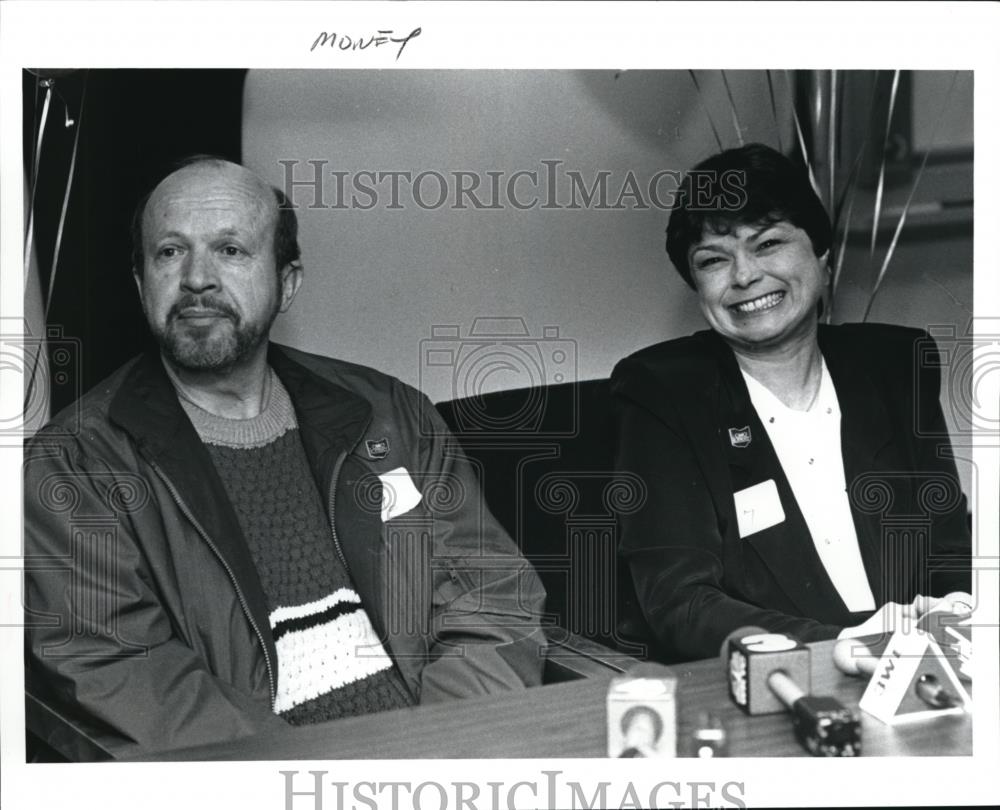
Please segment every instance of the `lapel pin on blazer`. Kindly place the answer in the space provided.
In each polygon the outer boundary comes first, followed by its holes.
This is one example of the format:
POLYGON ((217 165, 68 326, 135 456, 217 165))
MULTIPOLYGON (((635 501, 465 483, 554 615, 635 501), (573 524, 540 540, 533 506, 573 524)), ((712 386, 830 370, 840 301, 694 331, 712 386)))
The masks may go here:
POLYGON ((749 426, 745 426, 741 428, 729 428, 728 431, 731 444, 735 448, 746 448, 751 444, 752 438, 751 430, 749 426))
POLYGON ((372 439, 366 440, 366 447, 369 457, 374 460, 383 459, 388 455, 389 449, 389 443, 387 438, 381 438, 379 439, 372 439))

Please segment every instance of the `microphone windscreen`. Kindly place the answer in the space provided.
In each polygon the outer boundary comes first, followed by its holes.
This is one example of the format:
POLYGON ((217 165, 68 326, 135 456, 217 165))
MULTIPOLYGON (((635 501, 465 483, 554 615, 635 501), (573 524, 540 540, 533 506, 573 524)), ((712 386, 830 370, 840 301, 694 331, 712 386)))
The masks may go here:
POLYGON ((757 626, 745 626, 732 631, 726 636, 721 645, 719 654, 720 660, 723 666, 724 672, 728 673, 729 661, 729 645, 732 640, 755 634, 765 634, 769 632, 757 626))
POLYGON ((847 638, 838 641, 833 650, 833 661, 838 670, 846 674, 854 676, 861 675, 871 675, 874 671, 878 659, 874 656, 870 649, 855 639, 847 638))

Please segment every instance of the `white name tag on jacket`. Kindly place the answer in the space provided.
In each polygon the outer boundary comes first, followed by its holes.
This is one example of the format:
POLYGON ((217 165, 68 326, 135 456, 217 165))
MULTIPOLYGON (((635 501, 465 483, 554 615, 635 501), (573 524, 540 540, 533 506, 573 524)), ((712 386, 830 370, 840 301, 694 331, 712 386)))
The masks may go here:
POLYGON ((781 523, 786 519, 774 479, 770 479, 734 493, 734 498, 738 523, 739 537, 743 538, 781 523))
POLYGON ((403 467, 399 467, 378 476, 382 484, 381 518, 384 522, 409 512, 421 502, 422 496, 419 490, 415 486, 407 470, 403 467))

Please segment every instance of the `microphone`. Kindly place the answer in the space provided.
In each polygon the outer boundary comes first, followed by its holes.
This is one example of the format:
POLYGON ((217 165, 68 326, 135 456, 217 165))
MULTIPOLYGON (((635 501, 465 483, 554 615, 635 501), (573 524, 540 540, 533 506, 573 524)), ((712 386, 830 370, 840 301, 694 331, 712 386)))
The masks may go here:
MULTIPOLYGON (((835 666, 842 672, 849 675, 871 677, 878 668, 879 660, 867 647, 850 639, 844 639, 835 646, 833 656, 835 666)), ((914 693, 929 706, 934 709, 951 709, 961 704, 961 699, 946 688, 934 673, 915 671, 914 693)))
POLYGON ((765 714, 791 710, 796 738, 814 756, 858 756, 861 752, 861 729, 858 717, 833 697, 809 695, 811 681, 809 649, 792 637, 778 633, 760 632, 760 628, 746 627, 729 634, 723 646, 729 679, 730 698, 748 715, 765 714))
POLYGON ((745 626, 733 631, 727 635, 720 646, 720 650, 719 655, 723 665, 724 672, 729 673, 729 647, 730 643, 733 639, 751 635, 767 635, 768 631, 756 626, 745 626))
POLYGON ((926 703, 933 708, 940 709, 950 709, 961 705, 959 698, 950 692, 940 683, 935 675, 926 673, 919 676, 915 689, 918 696, 926 703))
POLYGON ((834 646, 833 661, 838 670, 848 675, 869 677, 869 683, 859 703, 860 708, 883 723, 890 724, 948 713, 957 713, 970 709, 970 698, 933 637, 919 630, 909 633, 898 631, 892 635, 881 658, 875 656, 867 647, 853 639, 843 639, 834 646))
MULTIPOLYGON (((744 627, 730 633, 722 644, 722 660, 728 676, 730 697, 746 714, 753 715, 783 712, 787 706, 768 684, 770 676, 781 672, 788 680, 810 685, 810 651, 796 640, 784 634, 769 633, 757 627, 744 627)), ((776 677, 775 682, 780 681, 785 688, 784 678, 776 677)))
POLYGON ((727 731, 720 718, 711 712, 700 711, 695 722, 695 726, 687 740, 687 748, 685 754, 700 758, 708 758, 727 757, 729 752, 727 731))
POLYGON ((966 683, 972 682, 972 642, 971 635, 972 627, 970 597, 964 594, 950 594, 941 600, 937 607, 923 613, 918 620, 917 628, 931 635, 941 648, 944 657, 959 678, 966 683))
POLYGON ((676 700, 677 678, 667 667, 653 663, 640 663, 624 674, 611 679, 607 700, 608 756, 623 757, 674 758, 677 753, 677 721, 676 700))

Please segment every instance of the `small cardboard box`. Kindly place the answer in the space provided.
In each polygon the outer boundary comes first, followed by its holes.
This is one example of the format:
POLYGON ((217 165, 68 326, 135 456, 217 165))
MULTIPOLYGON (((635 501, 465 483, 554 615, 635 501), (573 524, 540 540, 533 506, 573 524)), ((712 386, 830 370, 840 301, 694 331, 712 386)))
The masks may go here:
POLYGON ((628 757, 675 758, 677 750, 677 718, 676 701, 677 679, 667 668, 656 665, 654 670, 645 669, 614 678, 609 688, 607 703, 608 755, 613 758, 628 757))

